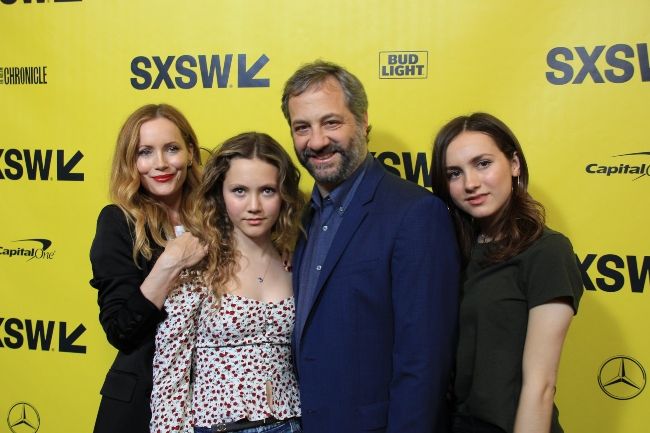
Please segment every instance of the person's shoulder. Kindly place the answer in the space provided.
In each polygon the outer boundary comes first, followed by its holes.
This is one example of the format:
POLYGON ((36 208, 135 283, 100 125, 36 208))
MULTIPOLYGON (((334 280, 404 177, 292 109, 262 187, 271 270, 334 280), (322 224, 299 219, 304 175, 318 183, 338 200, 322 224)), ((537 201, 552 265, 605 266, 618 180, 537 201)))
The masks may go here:
POLYGON ((415 183, 400 177, 390 172, 386 172, 379 186, 382 191, 387 194, 391 194, 397 197, 407 200, 422 198, 433 198, 435 197, 432 192, 421 186, 415 183))
POLYGON ((129 228, 128 220, 124 211, 118 205, 112 204, 108 204, 102 208, 99 214, 97 221, 98 226, 110 226, 113 228, 121 227, 124 228, 129 228))
POLYGON ((91 262, 95 263, 99 263, 108 258, 113 258, 119 256, 131 257, 133 245, 133 236, 127 219, 121 208, 116 205, 112 204, 104 207, 100 212, 97 221, 96 232, 90 249, 91 262))
POLYGON ((99 218, 119 218, 117 217, 125 218, 124 213, 120 207, 115 204, 108 204, 103 207, 99 213, 99 218))
POLYGON ((552 229, 546 226, 545 226, 540 240, 543 239, 547 242, 571 243, 570 242, 567 236, 560 232, 552 229))
POLYGON ((573 254, 573 248, 569 239, 562 233, 549 228, 545 226, 542 235, 528 248, 527 252, 534 253, 544 252, 550 254, 556 254, 564 252, 573 254))
POLYGON ((422 186, 399 177, 391 173, 387 173, 385 177, 386 180, 384 189, 384 199, 404 209, 408 209, 414 206, 419 209, 423 206, 428 209, 437 211, 447 213, 447 207, 440 198, 422 186))

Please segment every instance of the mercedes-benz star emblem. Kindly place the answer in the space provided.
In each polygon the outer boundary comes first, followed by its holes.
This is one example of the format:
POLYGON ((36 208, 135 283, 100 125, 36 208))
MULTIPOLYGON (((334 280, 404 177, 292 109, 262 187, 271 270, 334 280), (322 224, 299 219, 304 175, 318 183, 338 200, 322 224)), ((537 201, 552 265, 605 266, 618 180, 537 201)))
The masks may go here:
POLYGON ((598 375, 598 382, 603 392, 610 397, 619 400, 626 400, 631 399, 639 395, 643 390, 646 384, 646 374, 644 369, 638 361, 630 357, 622 355, 618 355, 610 358, 605 361, 600 368, 598 375))
POLYGON ((24 402, 20 402, 13 405, 9 411, 7 418, 8 426, 12 433, 35 433, 39 430, 40 424, 40 417, 35 407, 28 403, 24 402))

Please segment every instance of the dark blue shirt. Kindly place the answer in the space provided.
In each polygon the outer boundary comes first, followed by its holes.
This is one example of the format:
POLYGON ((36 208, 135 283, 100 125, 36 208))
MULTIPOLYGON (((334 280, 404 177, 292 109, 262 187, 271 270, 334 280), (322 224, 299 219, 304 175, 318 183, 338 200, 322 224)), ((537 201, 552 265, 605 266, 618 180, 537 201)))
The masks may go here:
POLYGON ((372 160, 372 156, 368 155, 357 170, 347 179, 331 191, 329 195, 322 197, 316 185, 313 189, 310 204, 313 210, 313 215, 307 235, 307 242, 299 271, 299 292, 298 303, 296 307, 296 323, 299 336, 306 320, 308 312, 313 300, 324 263, 335 236, 343 220, 346 211, 350 204, 359 185, 362 181, 365 173, 372 160))

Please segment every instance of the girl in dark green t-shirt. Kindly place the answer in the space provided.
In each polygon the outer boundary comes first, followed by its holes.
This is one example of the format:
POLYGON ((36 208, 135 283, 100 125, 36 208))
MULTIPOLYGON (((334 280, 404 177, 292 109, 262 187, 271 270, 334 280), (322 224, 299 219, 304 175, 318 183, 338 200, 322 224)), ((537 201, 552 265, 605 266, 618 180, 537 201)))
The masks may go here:
POLYGON ((499 432, 518 433, 562 433, 554 403, 555 387, 561 350, 572 316, 576 313, 582 290, 581 276, 571 244, 566 237, 545 227, 544 208, 528 194, 528 166, 519 142, 507 126, 497 118, 484 112, 454 118, 439 131, 434 143, 432 173, 433 189, 447 204, 453 217, 464 261, 464 274, 459 319, 459 335, 454 386, 454 414, 452 428, 453 433, 499 432))

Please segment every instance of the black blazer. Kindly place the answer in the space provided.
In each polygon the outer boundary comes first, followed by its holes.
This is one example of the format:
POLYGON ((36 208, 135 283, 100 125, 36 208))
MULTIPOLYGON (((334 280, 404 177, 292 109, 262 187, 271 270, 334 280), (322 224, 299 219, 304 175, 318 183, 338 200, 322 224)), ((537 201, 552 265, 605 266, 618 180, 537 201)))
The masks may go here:
POLYGON ((150 397, 152 386, 152 364, 155 345, 155 333, 157 325, 166 315, 144 297, 139 287, 151 270, 160 251, 156 251, 153 260, 149 261, 140 256, 137 267, 132 258, 132 250, 134 243, 134 233, 121 209, 115 205, 107 205, 99 214, 96 232, 90 252, 93 276, 89 283, 98 291, 99 319, 109 342, 119 351, 107 375, 101 390, 102 397, 94 428, 94 433, 149 433, 150 397))

